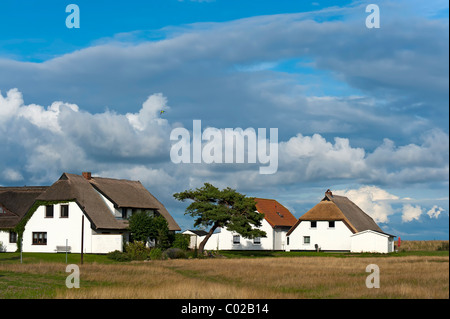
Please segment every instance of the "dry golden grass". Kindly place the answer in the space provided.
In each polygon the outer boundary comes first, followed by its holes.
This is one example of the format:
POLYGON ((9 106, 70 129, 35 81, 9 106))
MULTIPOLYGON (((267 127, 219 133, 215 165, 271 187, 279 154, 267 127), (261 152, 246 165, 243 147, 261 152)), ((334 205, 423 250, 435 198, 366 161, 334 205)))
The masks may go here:
POLYGON ((154 261, 145 263, 122 265, 84 265, 81 270, 82 280, 106 283, 106 286, 96 286, 85 289, 63 289, 57 294, 57 298, 187 298, 191 299, 212 298, 238 298, 243 299, 252 298, 256 299, 295 298, 449 298, 449 257, 440 257, 409 256, 386 258, 327 258, 323 257, 291 258, 225 259, 181 260, 154 261), (365 284, 366 277, 370 274, 364 271, 369 264, 377 264, 380 269, 380 288, 368 289, 365 284))
MULTIPOLYGON (((448 248, 448 245, 449 241, 447 240, 425 240, 411 241, 407 240, 409 241, 401 241, 401 244, 399 248, 398 246, 399 251, 436 251, 441 247, 446 244, 448 248)), ((397 241, 396 244, 397 246, 397 241)))
MULTIPOLYGON (((449 256, 419 256, 381 257, 356 257, 344 258, 322 257, 290 257, 243 259, 210 259, 170 260, 117 264, 85 264, 80 267, 81 289, 66 289, 63 281, 56 289, 56 298, 129 298, 172 298, 177 299, 228 298, 251 299, 307 298, 449 298, 449 256), (365 284, 366 277, 370 274, 365 271, 368 264, 378 264, 380 271, 380 288, 368 289, 365 284)), ((58 274, 59 278, 65 278, 65 263, 40 263, 38 264, 0 264, 0 270, 25 274, 45 275, 58 274)))

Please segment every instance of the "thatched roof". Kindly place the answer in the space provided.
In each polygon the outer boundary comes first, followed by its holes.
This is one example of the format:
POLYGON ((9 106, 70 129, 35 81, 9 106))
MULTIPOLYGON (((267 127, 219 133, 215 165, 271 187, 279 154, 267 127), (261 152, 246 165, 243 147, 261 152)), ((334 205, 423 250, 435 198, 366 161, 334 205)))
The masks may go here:
POLYGON ((273 199, 255 198, 256 203, 256 207, 259 213, 262 213, 269 224, 273 227, 292 227, 296 223, 297 219, 291 214, 289 210, 277 201, 273 199))
POLYGON ((0 229, 13 229, 21 219, 22 219, 33 204, 38 196, 47 189, 47 187, 35 186, 28 187, 0 187, 0 205, 3 209, 3 212, 0 216, 0 229))
POLYGON ((138 181, 133 181, 121 179, 116 179, 96 177, 92 177, 89 181, 95 188, 107 198, 113 202, 116 207, 121 208, 153 209, 157 210, 168 222, 170 230, 181 230, 181 229, 161 202, 154 196, 138 181))
POLYGON ((316 205, 298 219, 295 225, 291 228, 287 234, 288 235, 303 221, 341 221, 354 233, 361 232, 367 230, 372 230, 380 233, 384 233, 374 220, 349 199, 343 196, 333 195, 331 192, 327 191, 324 198, 316 205))
POLYGON ((161 215, 165 217, 169 225, 169 230, 180 230, 179 226, 161 203, 143 187, 140 182, 105 178, 93 177, 89 180, 80 175, 64 173, 56 182, 37 198, 37 200, 48 201, 75 201, 84 212, 96 229, 123 229, 127 228, 127 221, 116 219, 107 205, 99 193, 100 193, 113 202, 116 208, 129 208, 156 209, 161 215))

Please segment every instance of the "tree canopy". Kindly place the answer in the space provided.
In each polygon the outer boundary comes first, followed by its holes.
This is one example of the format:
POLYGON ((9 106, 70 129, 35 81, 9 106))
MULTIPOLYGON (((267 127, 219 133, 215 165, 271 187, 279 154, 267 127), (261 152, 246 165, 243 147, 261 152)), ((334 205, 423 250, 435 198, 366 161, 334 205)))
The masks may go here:
POLYGON ((155 240, 156 247, 164 247, 168 245, 169 230, 167 221, 163 216, 159 215, 155 216, 147 211, 138 211, 132 215, 129 219, 129 228, 134 240, 146 242, 149 240, 155 240))
POLYGON ((194 227, 198 226, 211 227, 204 240, 199 244, 199 253, 202 253, 205 245, 207 241, 218 227, 226 227, 229 231, 233 231, 246 238, 265 237, 266 233, 258 228, 265 215, 256 212, 255 199, 241 194, 235 190, 228 187, 222 190, 206 182, 203 187, 192 190, 188 190, 172 195, 179 201, 192 200, 192 202, 186 209, 186 213, 194 218, 194 227))

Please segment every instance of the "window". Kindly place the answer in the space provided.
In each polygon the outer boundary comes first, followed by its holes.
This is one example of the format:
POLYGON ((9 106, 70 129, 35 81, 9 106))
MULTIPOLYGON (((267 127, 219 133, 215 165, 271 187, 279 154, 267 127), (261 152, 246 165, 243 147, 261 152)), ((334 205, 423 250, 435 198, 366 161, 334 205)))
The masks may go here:
POLYGON ((335 226, 335 221, 329 221, 329 228, 334 228, 335 226))
POLYGON ((290 237, 285 238, 287 239, 287 245, 289 245, 289 241, 290 237))
POLYGON ((61 205, 60 208, 60 217, 63 218, 68 218, 69 216, 69 205, 61 205))
POLYGON ((45 232, 33 232, 32 235, 32 244, 35 245, 46 245, 47 243, 47 233, 45 232))
POLYGON ((310 223, 310 227, 313 228, 317 228, 317 221, 311 221, 310 223))
POLYGON ((4 210, 2 206, 0 206, 0 214, 6 213, 4 210))
POLYGON ((17 233, 13 232, 10 232, 9 235, 9 242, 12 243, 17 243, 17 233))
POLYGON ((240 244, 240 236, 238 235, 234 235, 233 238, 233 244, 240 244))
POLYGON ((253 240, 253 244, 258 245, 262 244, 261 243, 261 238, 259 237, 255 237, 253 240))
POLYGON ((54 206, 52 205, 46 205, 46 209, 45 216, 47 218, 53 218, 54 214, 54 206))
POLYGON ((310 236, 304 236, 303 239, 303 244, 310 244, 310 236))

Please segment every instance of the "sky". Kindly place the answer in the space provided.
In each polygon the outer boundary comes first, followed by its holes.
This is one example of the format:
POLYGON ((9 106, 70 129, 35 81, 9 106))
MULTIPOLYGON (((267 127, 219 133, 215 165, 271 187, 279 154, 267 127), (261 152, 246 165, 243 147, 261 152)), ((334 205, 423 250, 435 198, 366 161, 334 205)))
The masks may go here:
POLYGON ((449 10, 447 1, 296 1, 204 0, 98 1, 76 0, 20 1, 2 0, 0 8, 0 186, 51 185, 65 172, 80 174, 87 170, 98 176, 138 180, 166 206, 183 230, 192 228, 193 220, 183 214, 188 204, 173 199, 174 193, 211 183, 221 188, 230 187, 248 196, 277 199, 298 218, 319 202, 327 189, 350 198, 377 222, 384 231, 406 240, 449 239, 449 10), (193 139, 194 120, 200 120, 203 132, 208 127, 222 133, 226 129, 277 129, 277 171, 273 174, 260 174, 261 163, 174 163, 170 155, 175 143, 169 137, 176 128, 185 128, 193 139), (380 28, 368 28, 366 7, 372 3, 378 5, 380 28), (79 9, 79 28, 67 28, 68 4, 76 4, 79 9))

